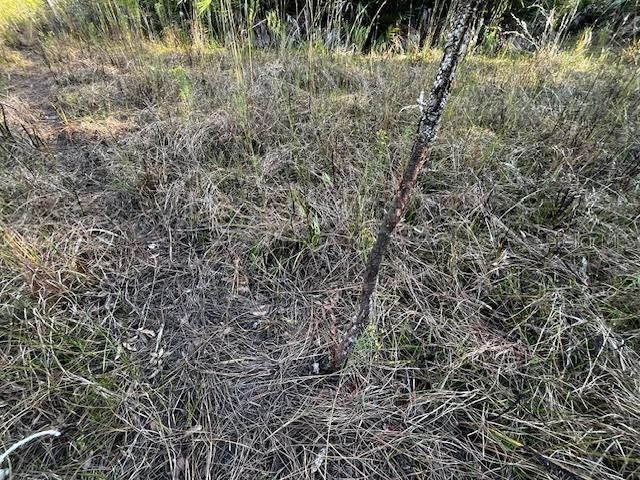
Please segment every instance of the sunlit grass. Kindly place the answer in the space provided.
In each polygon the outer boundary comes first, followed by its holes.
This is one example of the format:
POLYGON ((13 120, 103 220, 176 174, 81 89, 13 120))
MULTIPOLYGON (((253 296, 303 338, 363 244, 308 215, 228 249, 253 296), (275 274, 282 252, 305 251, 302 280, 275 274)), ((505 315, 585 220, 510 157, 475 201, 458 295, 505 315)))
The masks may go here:
POLYGON ((0 0, 0 33, 10 25, 31 19, 41 13, 44 5, 43 0, 0 0))

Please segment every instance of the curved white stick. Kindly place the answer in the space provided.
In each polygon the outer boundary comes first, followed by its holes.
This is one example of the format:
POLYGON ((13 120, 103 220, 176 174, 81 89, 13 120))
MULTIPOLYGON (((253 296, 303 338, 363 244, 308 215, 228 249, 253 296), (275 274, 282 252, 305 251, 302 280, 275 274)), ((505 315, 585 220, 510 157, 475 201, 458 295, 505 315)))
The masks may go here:
POLYGON ((61 432, 57 430, 47 430, 45 431, 37 432, 17 442, 7 449, 4 453, 0 454, 0 465, 4 462, 9 455, 21 447, 35 439, 45 436, 54 436, 56 437, 61 435, 61 432))

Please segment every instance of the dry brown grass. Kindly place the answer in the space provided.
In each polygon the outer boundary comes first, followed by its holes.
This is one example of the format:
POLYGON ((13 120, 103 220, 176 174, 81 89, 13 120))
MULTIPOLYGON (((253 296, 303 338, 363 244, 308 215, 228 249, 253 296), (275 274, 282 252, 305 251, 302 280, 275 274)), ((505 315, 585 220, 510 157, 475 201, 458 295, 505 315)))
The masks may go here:
POLYGON ((407 109, 434 72, 433 58, 372 58, 259 52, 241 69, 225 51, 199 54, 117 45, 78 49, 54 38, 43 45, 52 70, 38 69, 53 81, 34 102, 23 88, 30 73, 18 66, 2 79, 10 95, 0 101, 32 112, 10 118, 0 146, 0 252, 0 440, 6 444, 36 430, 57 426, 64 436, 34 444, 12 456, 15 478, 380 478, 576 478, 620 479, 640 476, 640 428, 638 371, 640 292, 638 145, 640 90, 631 62, 571 55, 469 59, 463 66, 438 146, 385 263, 374 311, 375 321, 342 374, 319 378, 308 371, 311 357, 328 349, 355 310, 363 256, 411 146, 417 113, 407 109), (18 124, 59 131, 45 145, 32 143, 18 124), (59 113, 51 122, 39 113, 59 113))

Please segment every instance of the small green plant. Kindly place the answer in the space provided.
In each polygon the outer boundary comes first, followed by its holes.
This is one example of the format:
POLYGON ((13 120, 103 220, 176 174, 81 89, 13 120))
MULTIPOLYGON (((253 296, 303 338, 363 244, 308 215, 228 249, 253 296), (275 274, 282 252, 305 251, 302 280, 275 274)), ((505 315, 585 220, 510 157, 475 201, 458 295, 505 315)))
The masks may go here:
POLYGON ((241 118, 246 118, 247 112, 247 95, 243 92, 237 92, 231 95, 231 103, 233 110, 239 114, 241 118))
POLYGON ((280 46, 285 47, 287 38, 286 37, 286 31, 280 16, 276 10, 271 10, 266 13, 265 19, 268 30, 270 34, 276 41, 280 46))
POLYGON ((182 66, 178 66, 171 69, 170 71, 177 85, 178 95, 179 100, 184 104, 188 104, 191 98, 192 92, 192 88, 191 83, 187 74, 185 70, 182 66))
POLYGON ((315 213, 306 199, 300 195, 296 189, 291 188, 289 191, 290 199, 292 203, 292 206, 299 216, 305 220, 306 230, 306 237, 304 238, 304 242, 307 247, 311 249, 317 247, 321 239, 321 226, 317 214, 315 213))
POLYGON ((381 334, 378 330, 378 328, 374 323, 370 323, 366 328, 363 334, 359 337, 354 346, 352 354, 354 356, 348 361, 354 363, 365 362, 369 363, 377 360, 382 349, 381 334))
POLYGON ((495 25, 491 25, 486 28, 484 33, 484 37, 482 39, 481 44, 483 52, 489 55, 495 55, 499 49, 499 45, 500 27, 495 25))

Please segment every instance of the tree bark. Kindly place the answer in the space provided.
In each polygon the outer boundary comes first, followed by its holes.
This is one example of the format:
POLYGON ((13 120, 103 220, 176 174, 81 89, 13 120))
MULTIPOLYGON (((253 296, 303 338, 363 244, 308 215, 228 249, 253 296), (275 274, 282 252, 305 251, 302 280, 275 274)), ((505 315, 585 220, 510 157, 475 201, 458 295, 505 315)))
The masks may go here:
POLYGON ((436 138, 458 65, 465 52, 469 37, 469 32, 478 6, 481 2, 477 0, 472 0, 462 7, 447 39, 442 60, 432 88, 428 103, 423 109, 410 159, 405 169, 399 188, 396 193, 379 229, 376 241, 368 257, 363 283, 358 312, 341 341, 334 350, 328 371, 335 371, 341 368, 353 346, 369 324, 371 307, 376 286, 381 263, 394 231, 405 212, 407 204, 419 174, 430 155, 431 149, 436 138))

